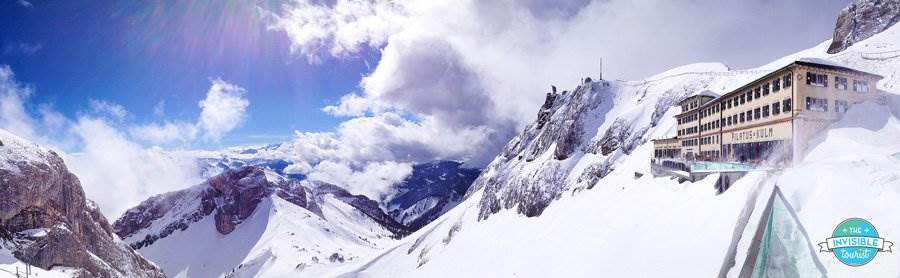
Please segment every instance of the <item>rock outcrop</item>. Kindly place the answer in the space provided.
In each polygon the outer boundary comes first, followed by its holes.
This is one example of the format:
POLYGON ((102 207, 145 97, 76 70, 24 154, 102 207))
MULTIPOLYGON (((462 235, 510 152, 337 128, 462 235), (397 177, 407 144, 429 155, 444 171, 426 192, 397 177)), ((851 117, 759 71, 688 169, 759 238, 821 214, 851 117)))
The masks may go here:
POLYGON ((215 228, 221 235, 228 235, 256 211, 258 204, 273 195, 322 217, 321 207, 317 200, 326 195, 331 195, 357 209, 399 237, 409 233, 409 228, 395 221, 380 208, 377 202, 361 195, 355 195, 338 186, 316 181, 300 181, 283 177, 263 168, 252 166, 244 166, 235 169, 231 169, 211 178, 205 183, 186 189, 155 196, 130 209, 113 224, 113 230, 121 237, 127 240, 133 249, 140 249, 168 236, 177 231, 183 231, 208 216, 214 217, 215 228), (167 219, 159 223, 153 223, 163 218, 167 219), (160 227, 151 228, 152 224, 160 227))
POLYGON ((857 42, 861 41, 881 32, 892 26, 900 20, 900 0, 858 0, 842 10, 837 20, 832 43, 829 47, 827 53, 834 54, 840 52, 857 42))
POLYGON ((270 178, 262 167, 246 166, 226 171, 209 179, 206 183, 187 189, 155 196, 130 209, 113 224, 114 231, 123 238, 131 237, 141 231, 145 232, 143 238, 131 244, 132 248, 139 249, 169 235, 178 230, 185 230, 193 223, 202 220, 205 216, 213 215, 216 229, 220 234, 227 235, 252 214, 263 199, 275 194, 287 201, 311 211, 318 212, 319 208, 311 198, 307 188, 300 186, 297 181, 278 177, 270 178), (171 221, 158 231, 154 232, 145 231, 154 221, 167 215, 174 210, 179 210, 180 217, 171 221))
POLYGON ((17 259, 41 268, 68 267, 79 269, 77 277, 164 277, 162 271, 121 242, 115 235, 112 228, 94 203, 86 199, 78 178, 68 170, 62 159, 54 152, 36 145, 0 129, 0 139, 5 143, 0 149, 0 192, 3 200, 0 204, 0 233, 3 237, 2 245, 11 250, 17 259))

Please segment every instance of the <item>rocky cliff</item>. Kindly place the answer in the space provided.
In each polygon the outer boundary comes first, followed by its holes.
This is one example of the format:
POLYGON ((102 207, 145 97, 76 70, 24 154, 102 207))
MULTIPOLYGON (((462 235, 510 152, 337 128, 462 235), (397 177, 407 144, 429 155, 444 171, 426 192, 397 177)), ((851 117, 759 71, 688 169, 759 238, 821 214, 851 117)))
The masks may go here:
POLYGON ((832 43, 829 47, 827 53, 834 54, 844 50, 857 42, 864 40, 889 28, 900 20, 900 0, 858 0, 842 10, 837 20, 832 43))
POLYGON ((54 152, 31 143, 4 130, 0 130, 0 192, 3 200, 0 204, 0 231, 2 247, 12 250, 17 259, 41 268, 68 267, 79 269, 76 275, 82 277, 164 277, 163 273, 153 264, 143 258, 118 239, 106 219, 92 202, 86 199, 78 178, 69 172, 61 157, 54 152))

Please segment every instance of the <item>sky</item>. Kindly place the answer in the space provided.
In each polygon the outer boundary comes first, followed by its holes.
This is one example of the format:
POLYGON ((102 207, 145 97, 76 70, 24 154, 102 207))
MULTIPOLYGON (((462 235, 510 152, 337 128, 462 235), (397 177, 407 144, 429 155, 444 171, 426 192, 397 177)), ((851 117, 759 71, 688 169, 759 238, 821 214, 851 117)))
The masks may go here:
POLYGON ((598 76, 602 57, 604 78, 638 80, 681 65, 699 62, 721 62, 733 68, 751 68, 830 39, 838 13, 850 1, 826 0, 784 1, 543 0, 501 1, 446 0, 425 1, 347 0, 229 1, 80 1, 0 0, 0 127, 58 150, 81 180, 89 197, 96 200, 111 218, 149 196, 201 182, 185 150, 212 150, 247 144, 285 143, 281 154, 293 163, 290 170, 378 197, 390 183, 406 176, 412 163, 441 159, 461 160, 471 167, 484 167, 508 141, 533 120, 551 83, 568 90, 584 76, 598 76))

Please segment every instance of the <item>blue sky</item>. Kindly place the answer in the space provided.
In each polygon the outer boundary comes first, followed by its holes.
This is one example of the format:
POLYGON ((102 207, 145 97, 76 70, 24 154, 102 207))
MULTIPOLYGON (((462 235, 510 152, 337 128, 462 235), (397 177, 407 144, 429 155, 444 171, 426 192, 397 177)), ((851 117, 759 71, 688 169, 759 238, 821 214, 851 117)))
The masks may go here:
POLYGON ((314 131, 330 131, 343 119, 321 112, 322 107, 337 102, 340 96, 357 89, 361 77, 370 71, 366 62, 377 63, 379 52, 367 49, 342 58, 327 57, 321 63, 311 64, 290 54, 290 41, 283 32, 268 31, 257 6, 278 9, 256 1, 31 1, 29 6, 13 1, 1 1, 0 6, 0 64, 9 64, 19 82, 32 86, 35 90, 29 105, 48 103, 66 116, 73 117, 88 106, 90 99, 104 100, 123 105, 129 112, 128 122, 143 123, 164 119, 191 121, 200 113, 196 103, 203 99, 210 86, 210 78, 219 78, 246 89, 246 97, 250 102, 247 121, 218 142, 203 142, 210 148, 227 145, 288 141, 295 130, 314 131), (154 115, 154 106, 163 101, 164 115, 154 115))

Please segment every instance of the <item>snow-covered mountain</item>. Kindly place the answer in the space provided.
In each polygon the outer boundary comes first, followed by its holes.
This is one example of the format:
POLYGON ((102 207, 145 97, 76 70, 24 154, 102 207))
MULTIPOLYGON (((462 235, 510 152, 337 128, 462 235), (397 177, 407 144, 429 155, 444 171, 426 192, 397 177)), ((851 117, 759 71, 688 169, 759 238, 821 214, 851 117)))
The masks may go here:
POLYGON ((401 182, 393 186, 393 193, 382 201, 383 205, 394 219, 415 230, 427 224, 454 207, 462 201, 464 195, 481 172, 477 169, 462 168, 462 163, 453 161, 435 161, 433 162, 414 165, 412 173, 401 182))
POLYGON ((26 263, 35 267, 33 272, 44 277, 165 277, 159 268, 139 255, 116 236, 105 218, 94 203, 87 199, 77 177, 69 171, 61 158, 54 152, 0 129, 0 201, 0 273, 4 276, 14 275, 16 269, 24 273, 26 263))
POLYGON ((187 189, 155 196, 126 212, 113 226, 116 232, 123 240, 160 266, 169 277, 290 277, 301 275, 315 277, 319 273, 370 254, 390 244, 396 239, 409 233, 405 226, 395 221, 381 210, 378 203, 364 196, 352 194, 337 186, 320 182, 285 178, 270 170, 253 166, 245 166, 227 170, 203 183, 187 189))
MULTIPOLYGON (((900 211, 900 160, 891 154, 900 153, 900 98, 896 97, 900 65, 900 56, 884 53, 900 53, 900 27, 894 26, 858 42, 835 54, 827 53, 831 40, 754 69, 732 70, 721 64, 708 63, 683 66, 640 81, 587 81, 568 92, 549 93, 534 122, 509 142, 472 185, 462 203, 381 255, 349 265, 333 273, 351 277, 504 277, 657 276, 661 273, 686 277, 733 276, 738 274, 726 258, 741 260, 748 252, 727 253, 732 246, 746 247, 757 227, 764 202, 778 185, 812 240, 825 240, 840 221, 852 217, 864 217, 873 222, 885 236, 900 236, 900 225, 894 212, 900 211), (813 139, 804 161, 780 172, 748 174, 721 195, 714 189, 715 175, 694 183, 681 183, 673 179, 650 177, 651 139, 674 136, 678 101, 704 90, 725 93, 791 62, 806 57, 826 60, 886 76, 877 86, 887 92, 881 104, 867 103, 855 106, 828 131, 813 139)), ((900 267, 900 257, 888 253, 865 267, 853 268, 841 264, 829 253, 817 254, 828 276, 877 277, 895 275, 900 267)))
MULTIPOLYGON (((382 208, 395 220, 414 230, 427 224, 459 203, 474 180, 480 174, 480 170, 464 167, 462 162, 439 160, 412 165, 412 171, 406 178, 390 187, 388 192, 381 198, 377 200, 382 208)), ((305 175, 291 171, 290 166, 296 163, 306 163, 315 165, 316 161, 295 161, 291 144, 272 144, 261 146, 245 146, 228 148, 221 151, 193 151, 190 155, 196 158, 204 177, 210 177, 226 170, 247 166, 254 166, 270 170, 282 176, 298 180, 307 179, 305 175)))

